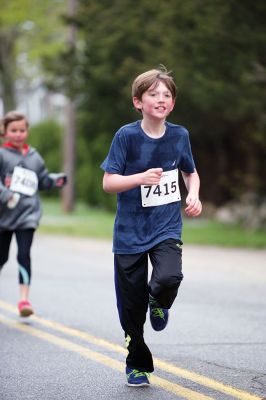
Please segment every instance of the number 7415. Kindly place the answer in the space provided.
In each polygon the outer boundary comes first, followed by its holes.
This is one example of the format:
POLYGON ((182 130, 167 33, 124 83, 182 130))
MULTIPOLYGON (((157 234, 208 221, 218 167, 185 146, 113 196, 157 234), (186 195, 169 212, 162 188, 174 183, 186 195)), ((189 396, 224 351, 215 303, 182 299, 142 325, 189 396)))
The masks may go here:
POLYGON ((167 183, 160 185, 145 185, 144 188, 147 189, 146 196, 147 199, 150 195, 151 194, 161 196, 161 195, 165 196, 170 194, 171 193, 175 193, 177 189, 176 181, 172 181, 170 185, 167 183))

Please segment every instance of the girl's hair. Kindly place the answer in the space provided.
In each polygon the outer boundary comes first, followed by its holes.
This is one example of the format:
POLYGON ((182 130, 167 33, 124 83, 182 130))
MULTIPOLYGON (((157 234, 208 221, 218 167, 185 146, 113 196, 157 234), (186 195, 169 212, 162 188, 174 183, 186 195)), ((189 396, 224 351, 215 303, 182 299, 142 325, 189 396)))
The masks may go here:
POLYGON ((132 98, 135 97, 141 100, 143 93, 147 91, 151 86, 157 87, 160 82, 163 82, 171 93, 174 100, 176 98, 176 94, 177 90, 176 85, 171 75, 171 71, 167 71, 167 69, 161 64, 159 68, 150 70, 143 73, 136 77, 132 85, 132 98))
POLYGON ((0 122, 0 134, 3 135, 5 134, 8 124, 15 121, 25 120, 26 122, 27 128, 29 127, 29 123, 25 115, 22 113, 18 111, 11 111, 7 113, 0 122))

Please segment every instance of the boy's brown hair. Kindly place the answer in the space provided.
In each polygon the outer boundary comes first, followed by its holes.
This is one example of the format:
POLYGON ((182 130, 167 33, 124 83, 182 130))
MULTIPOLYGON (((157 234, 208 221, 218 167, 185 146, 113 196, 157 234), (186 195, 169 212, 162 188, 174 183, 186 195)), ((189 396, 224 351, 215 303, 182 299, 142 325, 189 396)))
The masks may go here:
POLYGON ((0 135, 5 135, 6 130, 9 123, 16 121, 25 120, 28 129, 29 125, 29 123, 25 115, 22 113, 18 111, 11 111, 7 113, 0 122, 1 122, 0 127, 0 135))
POLYGON ((147 91, 151 86, 157 87, 160 82, 164 83, 171 93, 174 100, 176 97, 177 87, 171 75, 171 71, 167 71, 167 69, 161 64, 160 67, 155 69, 150 70, 143 73, 136 77, 132 85, 132 98, 135 97, 141 100, 143 93, 147 91))

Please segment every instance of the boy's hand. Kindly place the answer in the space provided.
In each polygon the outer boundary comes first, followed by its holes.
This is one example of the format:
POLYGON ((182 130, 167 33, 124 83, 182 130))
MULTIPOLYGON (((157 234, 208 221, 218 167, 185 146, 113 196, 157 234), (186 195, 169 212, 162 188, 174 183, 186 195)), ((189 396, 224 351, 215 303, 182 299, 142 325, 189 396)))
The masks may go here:
POLYGON ((163 169, 161 168, 152 168, 142 173, 142 180, 141 184, 144 185, 157 185, 161 182, 160 181, 163 171, 163 169))
POLYGON ((202 206, 201 202, 198 197, 190 194, 187 195, 186 202, 187 206, 185 209, 185 213, 189 216, 194 217, 199 216, 202 210, 202 206))

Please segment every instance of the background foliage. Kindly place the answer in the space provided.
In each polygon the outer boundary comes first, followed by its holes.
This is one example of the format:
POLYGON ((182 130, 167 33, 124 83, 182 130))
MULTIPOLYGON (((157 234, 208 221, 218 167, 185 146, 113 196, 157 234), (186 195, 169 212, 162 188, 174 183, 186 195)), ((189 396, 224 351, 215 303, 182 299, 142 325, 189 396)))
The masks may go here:
POLYGON ((134 1, 130 0, 109 2, 103 1, 81 1, 76 21, 82 40, 82 48, 77 50, 77 58, 83 90, 76 93, 79 101, 80 119, 79 132, 82 142, 79 153, 79 165, 87 165, 87 170, 93 171, 81 194, 89 202, 106 204, 104 196, 98 186, 102 174, 98 167, 107 152, 114 133, 121 125, 139 118, 133 109, 130 96, 131 82, 136 75, 161 63, 165 65, 172 71, 179 88, 176 108, 169 118, 173 122, 183 124, 189 129, 195 158, 202 181, 202 195, 204 199, 217 204, 240 197, 247 192, 256 193, 260 198, 265 190, 264 166, 265 158, 265 86, 266 80, 265 27, 266 3, 262 1, 255 2, 231 0, 226 2, 216 0, 199 2, 195 0, 179 1, 134 1))
POLYGON ((16 90, 22 83, 25 88, 34 78, 39 78, 42 73, 42 58, 46 56, 51 57, 60 53, 65 45, 63 41, 66 28, 62 20, 62 13, 64 12, 66 3, 65 0, 46 0, 45 2, 38 0, 1 0, 0 27, 0 96, 3 102, 4 109, 6 112, 16 107, 16 90))

